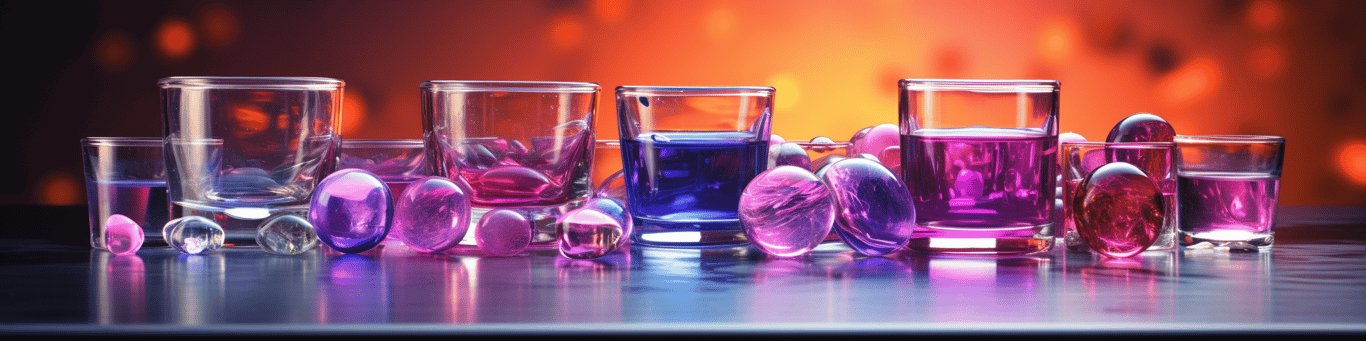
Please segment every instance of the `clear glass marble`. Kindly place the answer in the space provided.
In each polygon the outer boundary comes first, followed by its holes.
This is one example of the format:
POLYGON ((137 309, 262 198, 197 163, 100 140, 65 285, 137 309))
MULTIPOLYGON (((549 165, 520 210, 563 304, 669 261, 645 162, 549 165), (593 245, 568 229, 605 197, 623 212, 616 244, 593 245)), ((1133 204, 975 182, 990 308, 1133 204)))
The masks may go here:
POLYGON ((297 255, 311 250, 317 247, 319 240, 315 228, 305 218, 292 214, 280 214, 272 218, 267 219, 258 229, 256 237, 257 244, 264 250, 271 253, 285 255, 297 255))
POLYGON ((199 254, 216 250, 224 245, 225 233, 223 228, 212 220, 199 216, 187 216, 169 221, 163 229, 163 238, 168 244, 182 253, 191 254, 199 254))

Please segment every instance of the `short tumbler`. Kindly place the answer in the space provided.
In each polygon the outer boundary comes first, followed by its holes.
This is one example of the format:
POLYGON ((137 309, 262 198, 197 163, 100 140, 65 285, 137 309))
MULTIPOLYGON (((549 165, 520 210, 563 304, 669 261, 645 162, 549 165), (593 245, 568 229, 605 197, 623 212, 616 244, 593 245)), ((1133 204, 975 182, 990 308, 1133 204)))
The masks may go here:
POLYGON ((212 219, 224 229, 227 243, 253 245, 259 223, 279 212, 302 215, 307 211, 311 193, 319 181, 334 170, 337 164, 340 135, 332 129, 340 124, 343 81, 325 78, 177 77, 160 80, 169 190, 173 218, 196 215, 212 219))
MULTIPOLYGON (((512 208, 534 220, 537 231, 531 243, 537 245, 548 245, 555 240, 555 220, 561 214, 582 204, 591 192, 591 172, 596 104, 600 87, 597 83, 562 82, 463 81, 428 81, 421 85, 423 105, 424 137, 429 162, 441 176, 463 178, 471 187, 472 223, 477 224, 485 213, 497 208, 512 208)), ((472 244, 474 234, 470 233, 464 243, 472 244)))
POLYGON ((161 241, 161 227, 168 221, 168 209, 166 171, 162 150, 163 138, 124 137, 91 137, 82 140, 91 237, 91 247, 104 250, 104 224, 111 215, 118 214, 128 217, 140 226, 148 240, 161 241))
POLYGON ((1048 250, 1054 242, 1053 209, 1057 168, 1058 106, 1060 83, 1055 81, 1001 80, 925 80, 907 79, 899 82, 901 143, 903 179, 911 190, 916 211, 917 227, 908 247, 916 252, 939 253, 1021 254, 1048 250))
POLYGON ((1177 136, 1175 140, 1180 153, 1178 169, 1180 212, 1180 244, 1188 246, 1206 242, 1220 246, 1241 241, 1257 247, 1269 247, 1274 243, 1273 232, 1284 153, 1285 139, 1281 137, 1224 135, 1226 136, 1177 136))
POLYGON ((750 180, 766 169, 775 89, 770 87, 661 87, 623 86, 616 89, 621 153, 629 207, 635 220, 633 242, 639 245, 669 247, 697 247, 735 245, 748 243, 737 212, 741 194, 750 180))
POLYGON ((1090 250, 1077 233, 1073 209, 1080 184, 1091 172, 1103 165, 1113 162, 1125 162, 1136 166, 1147 174, 1158 186, 1162 193, 1164 206, 1164 220, 1162 228, 1153 244, 1146 250, 1151 251, 1170 251, 1176 249, 1176 234, 1178 221, 1177 202, 1176 144, 1169 142, 1065 142, 1060 145, 1062 164, 1062 177, 1064 226, 1062 228, 1063 239, 1067 249, 1071 251, 1084 252, 1090 250))

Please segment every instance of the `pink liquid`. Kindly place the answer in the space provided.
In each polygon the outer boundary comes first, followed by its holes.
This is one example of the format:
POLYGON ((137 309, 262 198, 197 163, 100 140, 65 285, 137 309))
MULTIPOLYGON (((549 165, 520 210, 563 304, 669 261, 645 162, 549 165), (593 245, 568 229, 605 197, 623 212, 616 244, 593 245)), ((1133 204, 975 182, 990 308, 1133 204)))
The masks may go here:
POLYGON ((489 138, 469 138, 465 146, 463 155, 457 157, 458 163, 459 174, 473 189, 472 202, 477 206, 514 206, 557 205, 588 196, 589 159, 593 142, 589 134, 581 133, 562 137, 543 137, 531 138, 526 143, 489 138))
POLYGON ((903 154, 903 176, 911 190, 916 210, 917 228, 908 246, 913 250, 925 252, 982 253, 1028 253, 1046 250, 1053 244, 1052 210, 1055 193, 1057 137, 1030 130, 974 127, 947 129, 926 129, 902 136, 903 154))
POLYGON ((121 180, 123 181, 103 182, 87 181, 87 192, 89 201, 91 236, 91 247, 105 248, 102 228, 109 216, 119 214, 126 216, 143 228, 145 237, 156 243, 161 242, 161 229, 168 220, 168 204, 165 180, 121 180))
POLYGON ((1177 175, 1180 191, 1180 225, 1182 245, 1191 245, 1206 241, 1218 244, 1228 242, 1246 242, 1258 246, 1270 246, 1273 241, 1272 237, 1279 187, 1279 177, 1263 174, 1190 172, 1177 175))

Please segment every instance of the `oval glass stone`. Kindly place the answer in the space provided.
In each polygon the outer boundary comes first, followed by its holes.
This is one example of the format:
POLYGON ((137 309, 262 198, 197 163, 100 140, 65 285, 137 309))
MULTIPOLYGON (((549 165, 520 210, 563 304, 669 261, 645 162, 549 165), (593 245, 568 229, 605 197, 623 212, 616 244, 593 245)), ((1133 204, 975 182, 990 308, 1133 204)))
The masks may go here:
POLYGON ((742 193, 738 209, 740 221, 750 242, 761 251, 770 255, 782 257, 800 256, 812 250, 822 242, 830 232, 835 218, 835 203, 829 189, 811 172, 795 166, 781 166, 763 172, 750 181, 742 193))
POLYGON ((1176 135, 1173 127, 1159 116, 1147 113, 1138 113, 1124 118, 1114 126, 1107 136, 1106 142, 1173 142, 1176 135))
POLYGON ((345 169, 336 172, 323 179, 313 192, 309 213, 309 221, 315 228, 321 242, 338 251, 346 253, 358 253, 366 251, 378 245, 387 236, 394 213, 394 206, 392 196, 386 185, 372 173, 358 169, 345 169))
POLYGON ((785 165, 801 167, 809 170, 813 164, 806 150, 796 143, 788 142, 770 147, 768 168, 772 168, 785 165))
POLYGON ((104 224, 104 239, 106 248, 112 253, 119 255, 133 254, 137 252, 143 244, 145 237, 141 226, 131 219, 126 216, 119 214, 113 214, 108 217, 104 224))
POLYGON ((619 239, 617 247, 622 247, 630 241, 629 237, 633 232, 634 227, 633 222, 633 218, 624 204, 620 201, 610 198, 594 198, 586 201, 582 208, 591 208, 607 214, 615 219, 622 228, 622 234, 627 237, 619 239))
POLYGON ((862 154, 879 155, 890 146, 900 146, 900 133, 898 125, 887 123, 877 125, 866 128, 849 140, 850 146, 847 154, 852 156, 862 154))
POLYGON ((482 189, 477 193, 473 193, 473 201, 481 203, 496 203, 544 197, 547 191, 553 190, 558 188, 551 179, 544 174, 534 169, 520 166, 502 166, 483 172, 468 182, 471 186, 482 189))
POLYGON ((256 236, 256 242, 264 250, 273 254, 288 255, 297 255, 314 249, 319 242, 315 228, 305 218, 292 214, 282 214, 269 219, 258 228, 256 236))
POLYGON ((524 215, 514 210, 506 209, 495 209, 484 214, 476 227, 475 234, 476 244, 482 252, 491 256, 512 256, 520 253, 529 246, 533 235, 533 226, 530 220, 524 215))
POLYGON ((191 254, 199 254, 217 249, 223 246, 225 233, 221 226, 207 218, 199 216, 186 216, 168 222, 163 229, 163 237, 168 244, 182 253, 191 254))
POLYGON ((471 221, 471 201, 466 187, 442 177, 427 177, 418 180, 409 185, 396 200, 392 227, 404 243, 413 250, 426 253, 437 253, 458 245, 466 234, 471 221))
POLYGON ((915 215, 914 204, 908 188, 893 172, 879 163, 864 159, 852 158, 835 163, 826 169, 822 176, 833 192, 837 209, 835 231, 848 246, 865 255, 876 256, 891 254, 900 250, 911 237, 915 226, 915 215))
POLYGON ((557 221, 559 232, 559 252, 566 257, 576 259, 589 259, 598 258, 614 251, 625 237, 623 229, 617 219, 608 214, 592 207, 583 207, 571 211, 561 216, 557 221))
POLYGON ((1136 166, 1120 161, 1101 166, 1090 173, 1082 182, 1073 213, 1076 217, 1078 234, 1091 250, 1110 257, 1129 257, 1141 252, 1153 244, 1161 229, 1165 214, 1162 194, 1155 182, 1136 166))

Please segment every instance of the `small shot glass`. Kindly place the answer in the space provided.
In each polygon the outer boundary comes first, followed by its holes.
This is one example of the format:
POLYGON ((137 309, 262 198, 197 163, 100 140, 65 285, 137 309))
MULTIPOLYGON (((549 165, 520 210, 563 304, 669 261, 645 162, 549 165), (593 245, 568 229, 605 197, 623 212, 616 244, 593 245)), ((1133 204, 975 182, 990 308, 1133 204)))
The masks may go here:
POLYGON ((1162 228, 1153 244, 1146 251, 1171 251, 1176 249, 1177 226, 1179 219, 1177 197, 1176 144, 1171 142, 1062 142, 1060 150, 1062 161, 1061 183, 1063 194, 1063 242, 1067 249, 1074 252, 1089 252, 1089 247, 1083 241, 1077 231, 1077 223, 1074 210, 1076 198, 1083 180, 1095 169, 1112 162, 1125 162, 1136 166, 1149 176, 1162 192, 1164 208, 1164 219, 1162 228))
POLYGON ((143 230, 146 239, 161 242, 161 229, 168 220, 169 204, 167 193, 167 174, 162 151, 163 139, 150 137, 90 137, 81 139, 89 210, 90 243, 93 248, 106 250, 104 224, 110 216, 117 214, 124 215, 138 224, 143 230))
POLYGON ((1271 247, 1274 241, 1274 225, 1285 146, 1285 138, 1273 136, 1226 135, 1204 135, 1200 136, 1177 136, 1175 140, 1180 154, 1177 170, 1181 220, 1179 226, 1181 245, 1190 247, 1205 243, 1215 246, 1238 246, 1233 244, 1242 242, 1260 248, 1271 247))

